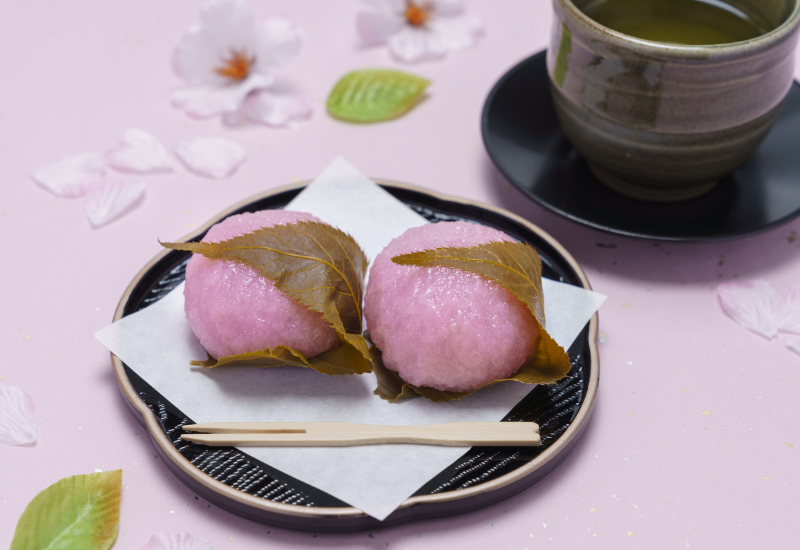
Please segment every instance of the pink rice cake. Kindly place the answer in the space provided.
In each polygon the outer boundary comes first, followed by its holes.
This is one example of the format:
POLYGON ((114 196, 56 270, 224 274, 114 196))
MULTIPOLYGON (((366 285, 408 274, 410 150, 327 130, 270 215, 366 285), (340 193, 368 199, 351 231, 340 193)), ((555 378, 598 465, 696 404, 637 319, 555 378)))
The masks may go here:
MULTIPOLYGON (((185 312, 191 328, 209 354, 215 358, 284 345, 300 351, 308 358, 340 345, 335 330, 322 317, 321 313, 308 309, 276 287, 273 281, 262 276, 254 268, 237 262, 210 259, 195 253, 186 266, 185 312)), ((203 242, 220 242, 264 228, 304 221, 322 222, 318 218, 306 213, 278 210, 267 210, 232 216, 211 227, 203 242)))
POLYGON ((382 352, 385 365, 413 385, 458 392, 472 391, 495 379, 506 378, 514 373, 534 351, 539 331, 532 314, 522 302, 502 286, 478 275, 454 268, 403 266, 393 263, 391 257, 417 251, 446 247, 468 247, 491 242, 514 240, 498 230, 466 222, 441 222, 410 229, 394 240, 379 254, 371 268, 364 309, 370 336, 382 352))

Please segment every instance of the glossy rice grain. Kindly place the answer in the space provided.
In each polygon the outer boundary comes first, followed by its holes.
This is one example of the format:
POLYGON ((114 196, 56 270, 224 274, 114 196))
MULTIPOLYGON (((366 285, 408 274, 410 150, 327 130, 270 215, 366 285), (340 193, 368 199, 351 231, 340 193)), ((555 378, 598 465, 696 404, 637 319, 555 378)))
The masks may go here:
POLYGON ((409 230, 391 242, 379 255, 371 268, 364 309, 370 337, 382 351, 384 364, 411 384, 458 392, 474 390, 493 380, 506 378, 516 372, 533 352, 537 341, 538 329, 531 313, 521 301, 500 285, 473 273, 446 267, 427 268, 394 264, 391 257, 412 252, 443 247, 467 247, 492 242, 513 240, 501 231, 465 222, 440 222, 409 230))
MULTIPOLYGON (((215 358, 284 345, 300 351, 308 358, 340 345, 334 330, 318 312, 308 309, 275 287, 274 281, 261 276, 256 269, 240 263, 223 260, 212 260, 195 253, 186 266, 185 311, 191 328, 209 354, 215 358)), ((230 217, 212 227, 202 242, 220 242, 264 228, 304 221, 322 222, 310 214, 280 210, 266 210, 253 213, 246 213, 230 217)))

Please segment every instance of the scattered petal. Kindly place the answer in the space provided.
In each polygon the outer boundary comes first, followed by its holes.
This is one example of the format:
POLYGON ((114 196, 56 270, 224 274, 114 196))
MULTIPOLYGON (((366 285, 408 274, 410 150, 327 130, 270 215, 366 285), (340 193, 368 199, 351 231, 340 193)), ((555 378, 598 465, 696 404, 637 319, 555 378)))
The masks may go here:
POLYGON ((194 117, 202 118, 238 112, 251 92, 271 86, 275 80, 269 70, 287 64, 299 51, 302 41, 300 32, 288 19, 270 18, 257 25, 248 3, 243 0, 211 0, 201 8, 199 24, 190 28, 173 54, 173 67, 176 73, 186 81, 187 86, 174 92, 171 99, 173 105, 194 117))
POLYGON ((799 354, 800 354, 800 337, 787 337, 786 344, 789 349, 799 354))
POLYGON ((782 309, 780 323, 780 330, 793 333, 800 334, 800 285, 796 285, 790 289, 784 294, 782 302, 782 309))
POLYGON ((150 540, 138 550, 213 550, 212 546, 205 540, 186 533, 176 534, 166 534, 160 533, 152 536, 150 540))
POLYGON ((141 180, 130 182, 114 179, 102 179, 95 182, 91 187, 86 197, 85 212, 92 226, 99 227, 108 223, 121 216, 136 207, 143 198, 145 190, 145 183, 141 180))
POLYGON ((121 143, 106 153, 106 161, 110 167, 123 172, 142 173, 172 172, 172 163, 165 147, 152 134, 133 128, 126 131, 122 138, 121 143))
POLYGON ((313 108, 307 100, 300 96, 288 93, 283 93, 268 89, 253 91, 247 98, 239 111, 225 115, 224 120, 226 125, 234 126, 248 122, 258 123, 270 126, 279 127, 285 126, 292 127, 298 127, 302 121, 309 119, 313 112, 313 108))
POLYGON ((199 175, 212 178, 223 178, 231 175, 246 160, 246 152, 239 144, 222 138, 197 138, 192 140, 182 142, 175 146, 174 152, 189 170, 199 175))
POLYGON ((0 443, 11 445, 17 445, 33 443, 37 440, 37 422, 34 414, 35 408, 32 398, 17 387, 2 385, 0 389, 0 443))
POLYGON ((56 163, 40 168, 30 174, 33 180, 57 196, 67 198, 73 198, 85 195, 92 183, 105 173, 106 164, 103 156, 97 153, 88 152, 76 155, 66 156, 56 163))
POLYGON ((116 538, 119 521, 119 510, 122 470, 74 476, 62 479, 39 493, 27 506, 18 522, 10 550, 37 549, 54 549, 108 550, 116 538))
POLYGON ((719 286, 718 291, 721 306, 727 315, 744 327, 770 339, 776 337, 781 319, 781 299, 777 292, 765 280, 756 280, 746 283, 726 283, 719 286))

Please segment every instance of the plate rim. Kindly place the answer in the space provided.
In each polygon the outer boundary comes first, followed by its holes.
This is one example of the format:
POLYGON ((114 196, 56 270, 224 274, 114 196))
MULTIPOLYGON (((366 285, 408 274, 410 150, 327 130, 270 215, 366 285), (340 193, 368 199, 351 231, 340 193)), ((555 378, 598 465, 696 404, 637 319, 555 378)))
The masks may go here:
MULTIPOLYGON (((196 481, 216 493, 237 503, 264 511, 309 519, 337 517, 371 517, 355 507, 310 507, 279 503, 244 493, 210 477, 183 457, 160 428, 155 415, 138 396, 126 374, 123 363, 115 354, 111 353, 112 364, 119 388, 132 407, 142 415, 151 439, 173 464, 196 481)), ((410 496, 395 510, 399 510, 419 504, 434 504, 461 500, 500 489, 544 468, 581 433, 583 425, 589 421, 594 407, 599 383, 599 350, 597 346, 598 313, 590 318, 588 335, 590 351, 589 377, 584 401, 570 425, 547 450, 526 464, 498 478, 473 487, 428 495, 410 496)), ((519 223, 538 235, 557 251, 575 272, 584 289, 592 290, 584 271, 570 253, 548 233, 529 221, 500 207, 440 193, 426 188, 379 178, 368 178, 377 184, 425 194, 440 200, 475 206, 497 213, 519 223)), ((177 242, 185 242, 208 230, 211 226, 240 209, 252 203, 281 193, 306 187, 310 180, 271 189, 246 198, 209 219, 206 223, 180 238, 177 242)), ((120 320, 132 292, 147 272, 172 251, 165 249, 154 256, 134 277, 120 298, 112 322, 120 320)))
MULTIPOLYGON (((506 70, 492 87, 485 100, 481 114, 481 133, 484 147, 493 164, 501 173, 505 179, 527 198, 547 210, 573 222, 603 232, 630 238, 663 242, 685 243, 698 242, 719 242, 730 241, 754 236, 776 228, 793 220, 800 216, 800 207, 794 212, 756 229, 746 232, 723 234, 718 234, 711 236, 670 236, 613 227, 589 220, 562 209, 553 204, 546 202, 523 186, 517 183, 507 172, 498 160, 489 139, 489 112, 496 96, 505 83, 525 65, 534 62, 537 58, 542 57, 546 59, 548 48, 544 48, 522 59, 506 70)), ((796 88, 800 92, 800 81, 793 79, 789 92, 796 88)))

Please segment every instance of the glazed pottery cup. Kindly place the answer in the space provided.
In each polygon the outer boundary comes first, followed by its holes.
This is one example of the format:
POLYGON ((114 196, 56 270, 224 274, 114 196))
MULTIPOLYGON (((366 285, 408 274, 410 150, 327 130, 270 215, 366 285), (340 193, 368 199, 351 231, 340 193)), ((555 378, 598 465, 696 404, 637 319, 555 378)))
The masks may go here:
POLYGON ((760 27, 771 30, 751 40, 721 45, 685 46, 646 41, 611 30, 590 19, 580 10, 594 0, 554 0, 555 16, 547 62, 555 109, 564 133, 587 161, 592 173, 607 186, 627 196, 652 201, 678 201, 693 198, 710 191, 722 177, 746 161, 757 148, 778 116, 781 102, 792 85, 795 66, 794 60, 800 19, 800 0, 726 0, 732 6, 749 15, 760 27))

